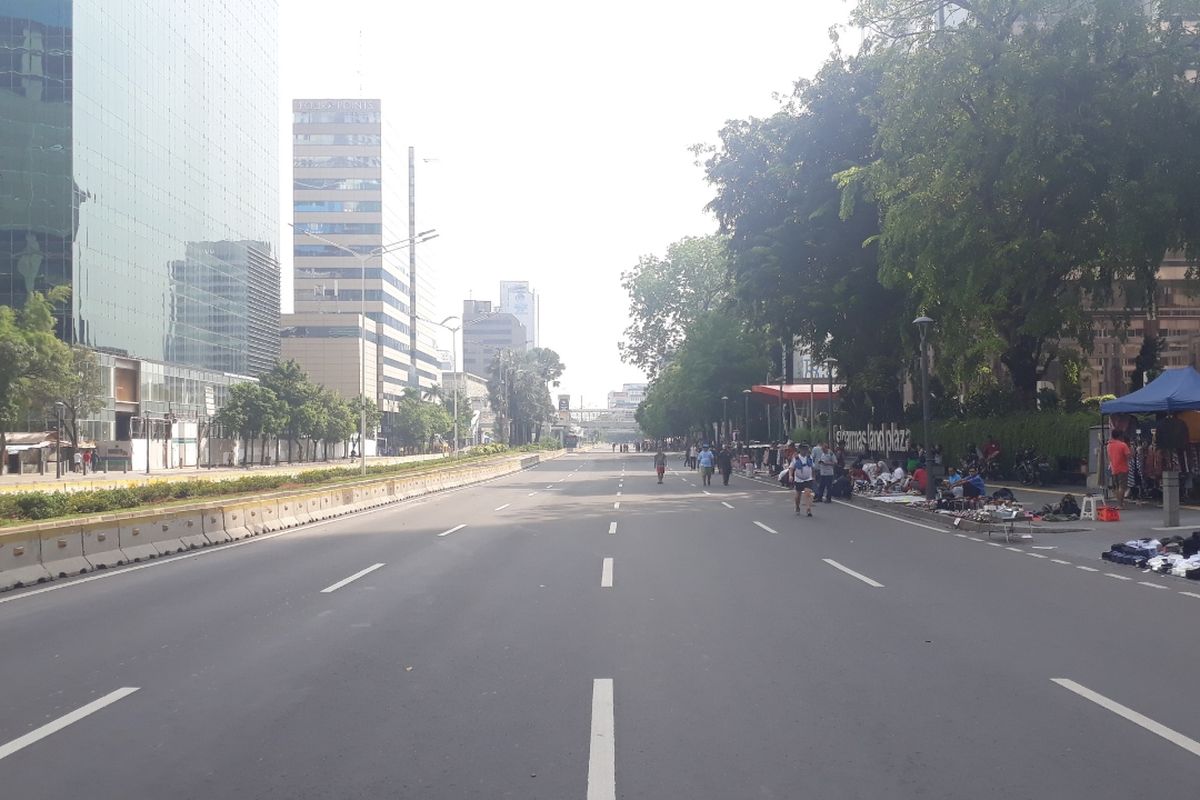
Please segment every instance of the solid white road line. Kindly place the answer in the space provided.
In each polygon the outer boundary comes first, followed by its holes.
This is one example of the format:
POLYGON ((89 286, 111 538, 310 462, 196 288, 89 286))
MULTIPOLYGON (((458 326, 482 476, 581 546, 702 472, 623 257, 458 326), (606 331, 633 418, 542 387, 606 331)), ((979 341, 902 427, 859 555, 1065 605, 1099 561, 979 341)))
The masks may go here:
POLYGON ((619 510, 620 506, 620 501, 616 501, 613 506, 614 510, 619 510))
POLYGON ((722 501, 722 505, 726 507, 727 508, 732 509, 735 507, 728 503, 729 502, 722 501))
POLYGON ((1128 581, 1132 578, 1125 576, 1121 575, 1112 573, 1104 573, 1105 576, 1124 581, 1128 581))
POLYGON ((1106 709, 1186 750, 1196 756, 1200 756, 1200 743, 1133 710, 1072 680, 1063 678, 1052 678, 1054 683, 1106 709))
POLYGON ((1184 591, 1180 591, 1179 594, 1195 598, 1200 598, 1200 594, 1184 591))
POLYGON ((613 683, 613 679, 594 679, 593 687, 592 710, 587 795, 587 800, 616 800, 615 774, 615 737, 613 683))
POLYGON ((507 503, 495 508, 494 511, 498 512, 510 507, 511 503, 507 503))
POLYGON ((975 542, 982 543, 986 541, 981 538, 972 536, 967 536, 968 539, 975 542))
POLYGON ((384 566, 384 563, 377 563, 329 586, 321 590, 321 593, 331 593, 368 574, 384 566))
POLYGON ((138 691, 140 687, 125 687, 114 691, 5 744, 0 746, 0 760, 5 758, 38 741, 138 691))
POLYGON ((608 533, 611 534, 616 534, 617 530, 617 521, 612 521, 609 526, 608 533))
POLYGON ((1018 548, 1012 547, 1006 547, 1005 549, 1013 552, 1020 553, 1024 552, 1024 551, 1018 548))
POLYGON ((753 524, 768 532, 772 534, 777 534, 778 532, 770 527, 758 521, 754 521, 753 524))
POLYGON ((1026 555, 1037 558, 1042 559, 1047 559, 1048 556, 1038 553, 1026 552, 1026 555))
POLYGON ((867 513, 885 517, 893 520, 899 522, 939 533, 947 533, 946 529, 925 524, 889 514, 861 507, 842 500, 835 500, 834 502, 843 506, 867 513))
POLYGON ((1094 572, 1099 572, 1099 569, 1081 565, 1077 565, 1076 568, 1084 571, 1091 572, 1096 573, 1094 572))
POLYGON ((613 584, 613 563, 614 559, 611 557, 604 557, 602 565, 602 569, 601 588, 612 588, 613 584))
POLYGON ((1159 589, 1169 589, 1169 587, 1162 585, 1144 581, 1138 581, 1139 585, 1147 586, 1147 587, 1159 589))
POLYGON ((841 564, 831 559, 825 558, 823 561, 833 567, 875 588, 884 588, 884 585, 848 568, 841 564))
POLYGON ((460 524, 436 535, 439 537, 447 536, 468 526, 465 524, 460 524))

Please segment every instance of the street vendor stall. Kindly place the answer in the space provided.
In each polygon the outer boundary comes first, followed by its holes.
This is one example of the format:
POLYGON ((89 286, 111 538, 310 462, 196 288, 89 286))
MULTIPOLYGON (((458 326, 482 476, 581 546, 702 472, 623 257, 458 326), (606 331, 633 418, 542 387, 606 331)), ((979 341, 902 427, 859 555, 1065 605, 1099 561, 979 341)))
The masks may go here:
MULTIPOLYGON (((1157 449, 1164 459, 1161 465, 1164 524, 1170 528, 1179 524, 1179 491, 1181 470, 1191 482, 1193 476, 1200 476, 1200 439, 1193 443, 1187 418, 1200 410, 1200 373, 1190 366, 1165 371, 1153 381, 1142 388, 1124 396, 1100 403, 1101 416, 1153 414, 1160 417, 1147 441, 1147 449, 1157 449)), ((1100 477, 1102 485, 1106 485, 1105 442, 1102 435, 1100 450, 1100 477)), ((1200 426, 1194 426, 1199 434, 1200 426)))

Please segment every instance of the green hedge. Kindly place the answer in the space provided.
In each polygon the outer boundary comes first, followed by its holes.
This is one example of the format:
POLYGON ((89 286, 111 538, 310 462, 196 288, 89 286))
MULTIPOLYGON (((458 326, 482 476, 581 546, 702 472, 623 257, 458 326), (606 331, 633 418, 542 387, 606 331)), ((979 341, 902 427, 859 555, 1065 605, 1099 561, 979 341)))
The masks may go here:
MULTIPOLYGON (((0 494, 0 520, 41 520, 77 514, 90 514, 124 510, 191 498, 218 497, 273 490, 290 485, 314 485, 361 477, 361 466, 309 470, 298 474, 246 475, 242 477, 218 480, 156 481, 126 488, 67 492, 27 492, 0 494)), ((458 464, 509 452, 540 452, 558 448, 547 444, 533 444, 511 449, 501 443, 474 448, 469 455, 451 462, 458 464)), ((431 460, 398 464, 368 466, 367 476, 385 476, 447 463, 431 460)))
MULTIPOLYGON (((930 437, 933 443, 941 445, 948 463, 955 463, 966 452, 968 444, 982 446, 989 434, 994 435, 1002 446, 1001 467, 1006 473, 1011 471, 1014 453, 1030 446, 1040 455, 1049 459, 1052 469, 1058 469, 1060 460, 1076 462, 1087 457, 1088 427, 1098 424, 1098 416, 1087 412, 1063 413, 1043 412, 1015 414, 995 417, 930 422, 930 437)), ((921 434, 919 422, 912 430, 919 441, 921 434)))

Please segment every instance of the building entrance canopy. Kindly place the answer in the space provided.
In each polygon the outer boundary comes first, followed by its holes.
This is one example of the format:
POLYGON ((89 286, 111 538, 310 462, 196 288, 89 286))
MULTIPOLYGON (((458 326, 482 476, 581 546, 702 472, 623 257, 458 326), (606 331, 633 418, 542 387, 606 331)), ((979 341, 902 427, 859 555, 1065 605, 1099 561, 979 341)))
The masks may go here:
MULTIPOLYGON (((829 383, 815 383, 809 384, 783 384, 783 398, 792 401, 807 400, 811 398, 820 399, 829 398, 829 383)), ((780 384, 771 385, 763 384, 755 385, 751 389, 753 393, 776 399, 780 398, 780 384)), ((832 393, 836 396, 845 386, 834 384, 832 393)))

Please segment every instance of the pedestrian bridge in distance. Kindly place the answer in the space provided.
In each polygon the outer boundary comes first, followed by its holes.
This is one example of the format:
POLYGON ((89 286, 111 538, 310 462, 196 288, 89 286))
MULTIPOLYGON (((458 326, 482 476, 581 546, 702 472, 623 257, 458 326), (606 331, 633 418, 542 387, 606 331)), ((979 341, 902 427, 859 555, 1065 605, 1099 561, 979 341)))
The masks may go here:
POLYGON ((625 442, 643 438, 635 418, 633 409, 606 409, 574 409, 558 412, 558 417, 561 422, 579 426, 583 431, 584 441, 591 439, 594 434, 606 441, 625 442))

